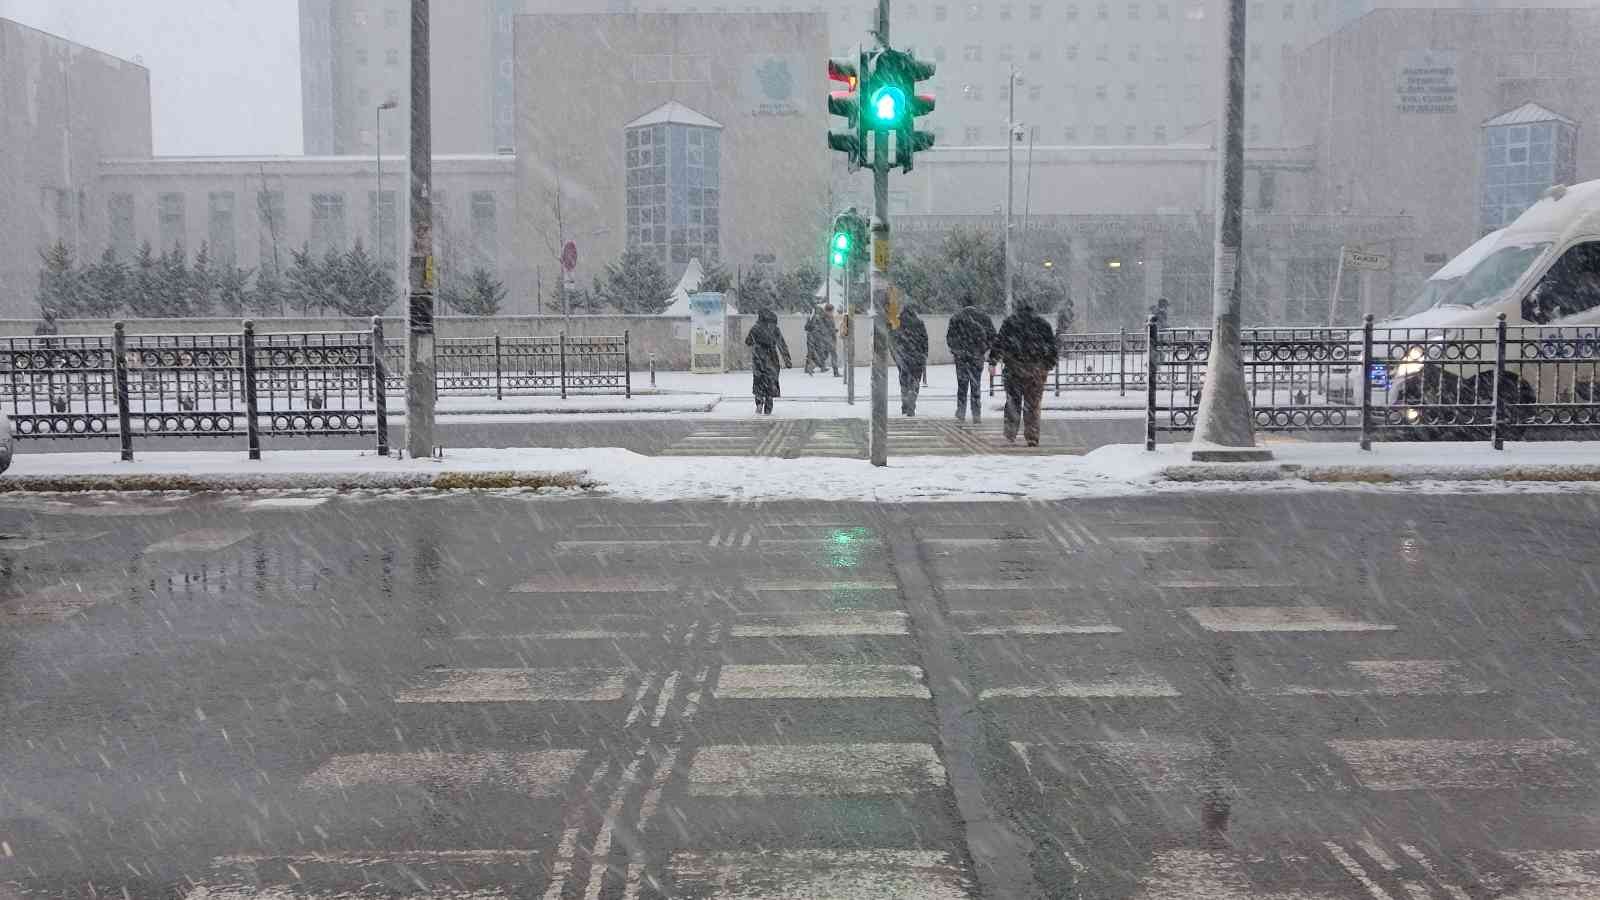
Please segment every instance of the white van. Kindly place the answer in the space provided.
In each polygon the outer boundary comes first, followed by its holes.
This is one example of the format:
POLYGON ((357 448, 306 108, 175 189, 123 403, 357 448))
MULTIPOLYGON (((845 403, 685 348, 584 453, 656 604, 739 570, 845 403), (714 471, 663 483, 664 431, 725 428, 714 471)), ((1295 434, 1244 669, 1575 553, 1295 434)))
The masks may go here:
MULTIPOLYGON (((1406 401, 1465 405, 1487 403, 1493 389, 1493 354, 1468 347, 1482 363, 1474 366, 1465 356, 1442 367, 1422 366, 1455 331, 1465 341, 1476 341, 1494 327, 1503 312, 1509 326, 1592 326, 1600 322, 1600 181, 1553 187, 1508 227, 1486 235, 1438 271, 1397 317, 1378 323, 1374 359, 1391 361, 1385 380, 1388 406, 1406 407, 1406 401), (1403 344, 1406 339, 1430 342, 1430 346, 1403 344)), ((1554 401, 1562 379, 1537 379, 1539 387, 1532 386, 1512 369, 1501 386, 1502 402, 1529 403, 1554 401)), ((1521 358, 1521 343, 1508 342, 1508 359, 1521 358)), ((1406 408, 1403 421, 1414 424, 1422 413, 1406 408)), ((1565 386, 1587 394, 1589 381, 1565 386)))

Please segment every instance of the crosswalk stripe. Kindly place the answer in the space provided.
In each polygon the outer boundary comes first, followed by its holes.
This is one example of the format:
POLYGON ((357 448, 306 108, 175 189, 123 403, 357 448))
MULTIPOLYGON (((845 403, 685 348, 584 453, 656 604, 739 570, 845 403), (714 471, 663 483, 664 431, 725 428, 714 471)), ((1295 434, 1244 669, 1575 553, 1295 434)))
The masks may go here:
POLYGON ((527 850, 411 850, 385 851, 329 852, 278 856, 242 855, 219 857, 212 863, 216 876, 194 884, 184 895, 185 900, 359 900, 364 897, 383 898, 394 896, 385 886, 372 882, 373 871, 387 869, 396 874, 404 873, 414 880, 433 880, 436 868, 442 882, 454 885, 405 895, 416 900, 502 900, 507 895, 503 887, 461 888, 458 883, 463 868, 505 867, 510 872, 538 867, 539 853, 527 850), (352 891, 343 887, 309 888, 296 884, 292 886, 259 886, 259 870, 268 867, 282 867, 286 877, 298 882, 305 880, 295 874, 318 869, 347 869, 362 887, 352 891))
POLYGON ((1374 900, 1393 900, 1392 895, 1372 880, 1361 866, 1340 845, 1330 842, 1325 842, 1324 846, 1346 872, 1360 884, 1374 900))
POLYGON ((983 537, 975 538, 935 538, 921 538, 921 543, 937 546, 949 547, 957 549, 1003 547, 1037 547, 1044 544, 1044 540, 1033 538, 983 537))
POLYGON ((679 671, 673 671, 667 677, 660 692, 656 709, 652 718, 651 728, 659 728, 666 715, 675 696, 680 675, 679 671))
POLYGON ((575 628, 542 632, 490 633, 472 632, 454 636, 459 640, 555 641, 574 640, 637 640, 652 637, 648 632, 636 630, 614 630, 598 628, 575 628))
POLYGON ((182 533, 173 537, 149 545, 145 550, 146 554, 188 552, 211 552, 227 548, 250 537, 253 532, 246 530, 212 529, 200 529, 182 533))
POLYGON ((624 721, 624 730, 631 728, 642 718, 645 706, 645 699, 653 688, 659 675, 655 673, 649 673, 642 679, 635 693, 631 707, 624 721))
POLYGON ((888 699, 895 698, 930 699, 931 695, 923 682, 923 671, 919 666, 907 665, 801 664, 789 665, 723 665, 714 695, 721 700, 746 699, 888 699))
MULTIPOLYGON (((1155 852, 1147 875, 1140 882, 1136 900, 1253 900, 1264 896, 1256 890, 1234 854, 1222 851, 1199 849, 1168 849, 1155 852)), ((1272 900, 1335 900, 1335 896, 1321 892, 1309 893, 1275 887, 1268 896, 1272 900)))
POLYGON ((1124 630, 1118 626, 1102 623, 1073 623, 1065 621, 1058 614, 1047 610, 1025 609, 1021 610, 952 610, 949 615, 965 634, 973 636, 1069 635, 1078 634, 1121 634, 1124 630))
POLYGON ((476 668, 472 669, 436 669, 425 673, 418 686, 401 692, 395 697, 398 703, 546 702, 552 701, 577 702, 615 701, 623 698, 628 672, 620 669, 502 668, 476 668))
POLYGON ((477 785, 495 785, 526 791, 529 796, 541 798, 559 796, 587 751, 562 749, 530 752, 485 751, 466 753, 368 753, 335 756, 307 776, 302 785, 307 788, 317 789, 376 784, 413 784, 440 785, 456 789, 477 785))
POLYGON ((1536 893, 1528 890, 1515 896, 1534 898, 1538 900, 1589 900, 1600 895, 1600 850, 1540 850, 1536 851, 1508 851, 1504 854, 1527 877, 1526 888, 1542 888, 1536 893))
POLYGON ((979 699, 1064 698, 1093 699, 1104 698, 1172 698, 1181 696, 1178 690, 1164 678, 1154 675, 1143 674, 1097 680, 1081 680, 1062 677, 1033 684, 1011 685, 980 690, 979 699))
POLYGON ((689 772, 689 793, 694 796, 743 797, 903 795, 942 789, 946 783, 945 769, 930 745, 917 743, 839 743, 835 744, 715 745, 701 747, 695 754, 689 772))
POLYGON ((1432 861, 1416 847, 1408 843, 1402 842, 1398 845, 1405 854, 1418 863, 1433 881, 1439 884, 1452 900, 1471 900, 1466 892, 1458 886, 1446 882, 1432 861))
POLYGON ((1587 751, 1569 739, 1446 740, 1442 739, 1330 740, 1328 746, 1344 760, 1364 787, 1377 791, 1461 789, 1472 790, 1575 786, 1586 781, 1574 768, 1581 763, 1587 770, 1587 751))
POLYGON ((1013 749, 1031 773, 1036 765, 1047 766, 1062 776, 1081 777, 1081 766, 1076 757, 1080 754, 1102 761, 1144 790, 1153 792, 1192 788, 1202 783, 1204 766, 1213 755, 1213 749, 1204 743, 1185 740, 1150 740, 1094 741, 1059 744, 1012 742, 1013 749))
POLYGON ((519 584, 511 589, 512 593, 649 593, 670 592, 676 588, 671 581, 657 578, 628 576, 577 576, 547 575, 519 584))
MULTIPOLYGON (((588 804, 574 806, 568 813, 568 827, 564 830, 558 845, 551 871, 551 879, 542 900, 560 900, 564 893, 567 879, 571 874, 578 851, 578 841, 583 828, 582 816, 587 812, 588 804)), ((610 769, 610 761, 603 761, 592 775, 586 786, 589 804, 603 802, 604 797, 596 793, 610 769)))
POLYGON ((1170 550, 1176 547, 1218 545, 1229 539, 1206 536, 1112 536, 1112 540, 1125 547, 1144 552, 1157 552, 1170 550))
POLYGON ((876 590, 890 591, 899 589, 895 581, 849 580, 836 580, 825 578, 809 578, 805 579, 771 580, 751 582, 749 586, 753 592, 791 592, 855 590, 859 591, 876 590))
POLYGON ((1197 573, 1174 573, 1155 582, 1158 587, 1179 589, 1260 588, 1289 588, 1297 586, 1296 582, 1272 577, 1257 573, 1246 573, 1232 574, 1222 571, 1208 571, 1197 573))
POLYGON ((1460 662, 1452 660, 1353 660, 1344 664, 1363 681, 1358 687, 1320 687, 1291 685, 1274 692, 1286 696, 1302 695, 1347 697, 1369 695, 1387 696, 1456 694, 1467 695, 1488 693, 1488 688, 1463 673, 1460 662))
POLYGON ((606 875, 610 868, 609 859, 616 820, 620 818, 631 787, 637 777, 638 770, 643 761, 643 749, 626 769, 607 810, 600 830, 592 846, 590 875, 585 892, 585 900, 598 900, 603 889, 606 875))
POLYGON ((274 498, 270 497, 248 501, 244 506, 248 509, 256 510, 275 509, 301 509, 314 508, 327 503, 330 498, 324 497, 280 497, 274 498))
POLYGON ((977 895, 959 862, 949 853, 919 850, 793 850, 777 851, 696 853, 679 851, 672 859, 671 871, 678 895, 729 900, 792 900, 797 897, 821 900, 966 900, 977 895))
POLYGON ((701 545, 703 541, 697 540, 667 539, 620 539, 616 540, 581 540, 559 541, 553 545, 557 552, 644 549, 652 549, 701 545))
POLYGON ((740 623, 732 626, 729 633, 732 638, 822 637, 880 636, 901 636, 907 634, 907 615, 902 612, 844 612, 840 613, 805 613, 758 616, 740 616, 740 623))
POLYGON ((1397 626, 1367 622, 1333 608, 1317 606, 1221 606, 1217 607, 1189 607, 1186 611, 1203 629, 1214 632, 1352 632, 1395 631, 1397 626))

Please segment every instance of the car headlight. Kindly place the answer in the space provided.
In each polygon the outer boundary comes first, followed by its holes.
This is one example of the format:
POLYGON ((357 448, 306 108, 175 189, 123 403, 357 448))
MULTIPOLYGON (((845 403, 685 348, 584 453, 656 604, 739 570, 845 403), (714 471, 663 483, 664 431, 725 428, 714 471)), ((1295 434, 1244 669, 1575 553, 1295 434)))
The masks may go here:
POLYGON ((1395 367, 1395 371, 1402 379, 1423 371, 1424 365, 1425 349, 1420 346, 1413 346, 1405 353, 1404 360, 1395 367))

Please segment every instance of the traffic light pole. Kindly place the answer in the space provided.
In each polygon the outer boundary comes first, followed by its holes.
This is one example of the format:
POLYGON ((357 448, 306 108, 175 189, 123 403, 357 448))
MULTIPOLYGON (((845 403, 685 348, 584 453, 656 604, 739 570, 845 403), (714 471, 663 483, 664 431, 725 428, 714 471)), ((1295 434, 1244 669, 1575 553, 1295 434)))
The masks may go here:
POLYGON ((845 328, 846 338, 844 351, 845 359, 845 381, 847 405, 853 405, 855 398, 855 356, 854 352, 855 338, 853 327, 853 313, 850 296, 853 273, 852 261, 854 253, 854 248, 847 257, 843 270, 844 277, 842 286, 845 315, 845 328))
MULTIPOLYGON (((872 249, 871 294, 873 323, 869 459, 873 466, 884 467, 888 462, 887 431, 887 367, 890 339, 888 322, 889 288, 888 271, 890 232, 888 202, 888 180, 890 163, 888 130, 876 127, 873 131, 874 216, 871 227, 872 249)), ((877 41, 882 48, 889 48, 890 0, 878 0, 877 41)))
POLYGON ((429 0, 412 0, 411 60, 410 210, 412 231, 409 265, 409 299, 407 311, 407 450, 412 458, 427 458, 433 455, 436 396, 435 367, 435 267, 431 229, 431 131, 429 47, 429 0))

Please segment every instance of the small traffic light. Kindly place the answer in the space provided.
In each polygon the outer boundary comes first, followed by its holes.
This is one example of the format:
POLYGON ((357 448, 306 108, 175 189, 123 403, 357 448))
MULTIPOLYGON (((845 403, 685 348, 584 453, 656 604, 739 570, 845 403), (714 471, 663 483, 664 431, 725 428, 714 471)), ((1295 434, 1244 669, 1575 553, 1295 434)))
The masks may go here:
POLYGON ((862 73, 867 66, 867 55, 863 52, 857 60, 844 57, 829 58, 828 73, 830 80, 844 83, 847 89, 831 91, 828 96, 828 108, 831 115, 844 117, 844 130, 829 131, 828 144, 831 149, 845 153, 849 166, 854 167, 866 166, 866 145, 863 118, 861 113, 859 92, 862 73))
POLYGON ((835 227, 835 231, 832 239, 830 257, 833 266, 843 268, 848 262, 853 241, 853 237, 847 226, 839 222, 835 227))
POLYGON ((914 153, 933 147, 935 139, 931 132, 917 130, 917 118, 932 113, 936 102, 932 94, 916 93, 918 83, 932 78, 936 71, 936 64, 917 59, 913 52, 885 49, 874 62, 871 84, 876 127, 894 130, 896 134, 895 163, 908 173, 912 170, 914 153))
POLYGON ((829 257, 832 267, 843 268, 862 259, 863 245, 867 225, 865 219, 852 207, 835 216, 829 244, 829 257))
POLYGON ((878 86, 870 99, 874 129, 894 129, 900 126, 902 117, 906 114, 907 108, 905 94, 897 85, 887 84, 878 86))

